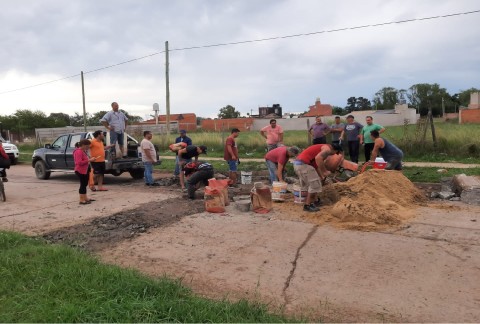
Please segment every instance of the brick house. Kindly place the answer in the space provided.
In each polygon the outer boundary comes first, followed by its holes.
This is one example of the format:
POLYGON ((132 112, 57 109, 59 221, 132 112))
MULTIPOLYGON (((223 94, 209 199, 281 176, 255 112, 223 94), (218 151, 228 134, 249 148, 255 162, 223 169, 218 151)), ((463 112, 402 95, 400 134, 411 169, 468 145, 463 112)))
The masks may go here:
POLYGON ((303 117, 307 117, 326 116, 331 116, 333 111, 333 107, 329 104, 322 104, 319 97, 318 99, 317 97, 315 104, 311 106, 309 106, 309 111, 302 116, 303 117))

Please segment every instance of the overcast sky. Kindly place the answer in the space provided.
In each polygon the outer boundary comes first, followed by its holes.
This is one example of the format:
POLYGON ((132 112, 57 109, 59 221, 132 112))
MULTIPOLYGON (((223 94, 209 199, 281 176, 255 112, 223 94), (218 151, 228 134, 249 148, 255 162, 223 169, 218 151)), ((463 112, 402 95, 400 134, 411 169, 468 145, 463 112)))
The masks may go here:
POLYGON ((23 90, 5 92, 86 72, 156 53, 160 54, 85 75, 86 108, 89 113, 110 109, 110 102, 116 101, 130 113, 144 117, 152 112, 152 104, 158 101, 162 114, 165 109, 165 41, 169 41, 171 113, 193 112, 202 117, 215 117, 221 107, 231 104, 244 114, 279 102, 285 112, 304 112, 319 96, 322 102, 343 107, 351 96, 372 98, 377 91, 386 85, 404 90, 416 83, 438 83, 452 94, 473 87, 480 88, 480 13, 428 20, 235 45, 186 50, 173 50, 183 48, 332 30, 350 27, 480 10, 480 1, 474 0, 237 0, 69 0, 0 0, 0 115, 9 115, 20 109, 40 110, 48 114, 52 112, 82 113, 81 81, 79 76, 23 90))

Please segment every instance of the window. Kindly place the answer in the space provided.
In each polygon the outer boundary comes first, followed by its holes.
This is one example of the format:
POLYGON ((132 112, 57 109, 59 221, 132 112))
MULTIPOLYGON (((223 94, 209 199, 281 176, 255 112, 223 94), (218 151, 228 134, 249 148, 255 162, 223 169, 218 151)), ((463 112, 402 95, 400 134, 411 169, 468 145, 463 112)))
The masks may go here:
POLYGON ((74 148, 76 143, 78 143, 81 139, 81 134, 76 134, 78 135, 72 135, 71 140, 70 138, 69 148, 74 148))
POLYGON ((52 145, 53 148, 58 148, 65 147, 68 139, 68 135, 64 135, 55 140, 55 141, 52 145))

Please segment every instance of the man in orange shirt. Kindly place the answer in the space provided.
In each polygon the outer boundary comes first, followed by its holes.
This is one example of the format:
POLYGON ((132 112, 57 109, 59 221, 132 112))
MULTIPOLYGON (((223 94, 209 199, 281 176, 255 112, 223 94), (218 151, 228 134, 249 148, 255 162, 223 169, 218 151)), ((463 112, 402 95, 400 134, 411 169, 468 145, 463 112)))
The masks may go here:
POLYGON ((103 187, 103 182, 105 170, 105 150, 110 148, 114 145, 104 146, 104 134, 102 130, 98 130, 93 133, 94 139, 91 140, 90 149, 90 156, 95 159, 91 163, 94 179, 93 183, 90 183, 89 186, 92 191, 105 191, 109 190, 103 187), (95 188, 94 184, 96 181, 98 185, 98 189, 95 188))

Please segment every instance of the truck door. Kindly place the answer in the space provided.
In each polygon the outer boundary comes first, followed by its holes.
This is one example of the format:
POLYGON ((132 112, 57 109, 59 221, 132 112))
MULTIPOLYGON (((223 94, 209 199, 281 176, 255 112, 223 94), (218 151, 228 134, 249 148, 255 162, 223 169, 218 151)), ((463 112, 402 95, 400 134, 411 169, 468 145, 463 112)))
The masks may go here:
POLYGON ((50 148, 46 153, 46 157, 47 163, 52 169, 66 169, 65 154, 69 135, 62 135, 54 141, 50 148))
POLYGON ((66 148, 65 156, 66 166, 69 169, 73 170, 75 166, 73 155, 73 151, 75 150, 75 144, 81 140, 82 135, 80 134, 73 134, 75 135, 71 135, 68 144, 66 148))

